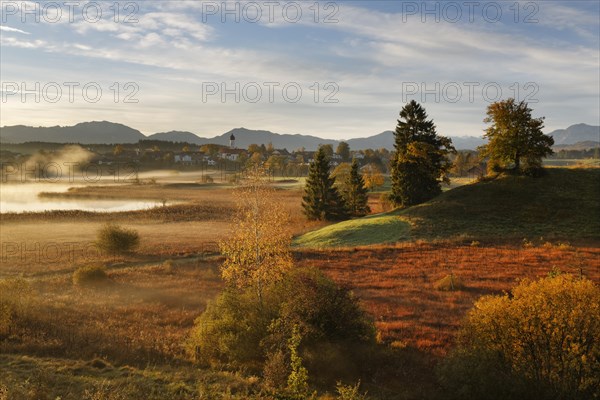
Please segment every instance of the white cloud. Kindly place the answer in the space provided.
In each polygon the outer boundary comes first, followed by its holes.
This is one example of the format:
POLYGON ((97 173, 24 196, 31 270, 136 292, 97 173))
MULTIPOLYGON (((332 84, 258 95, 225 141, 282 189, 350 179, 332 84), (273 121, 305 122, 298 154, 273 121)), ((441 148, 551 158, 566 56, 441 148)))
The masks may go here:
POLYGON ((6 26, 2 25, 0 25, 0 31, 15 33, 25 34, 26 35, 30 35, 30 33, 19 29, 6 26))
POLYGON ((12 37, 8 37, 2 36, 0 39, 0 43, 2 46, 11 47, 33 49, 42 49, 46 50, 50 48, 46 42, 41 40, 23 40, 12 37))
POLYGON ((85 35, 91 32, 106 32, 113 35, 117 38, 128 41, 142 40, 149 45, 148 37, 152 38, 152 44, 158 44, 163 43, 155 38, 158 37, 169 37, 171 42, 175 44, 189 40, 204 42, 209 40, 214 30, 209 26, 196 21, 195 19, 188 15, 180 13, 158 12, 147 12, 136 17, 138 22, 133 23, 115 22, 110 16, 101 20, 96 23, 90 23, 84 20, 79 20, 74 24, 75 30, 80 34, 85 35))

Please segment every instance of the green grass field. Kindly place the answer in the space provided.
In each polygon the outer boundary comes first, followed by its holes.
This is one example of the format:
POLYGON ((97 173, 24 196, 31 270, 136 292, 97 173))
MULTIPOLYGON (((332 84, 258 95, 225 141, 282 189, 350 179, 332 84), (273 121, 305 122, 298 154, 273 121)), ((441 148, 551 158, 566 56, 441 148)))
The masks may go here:
POLYGON ((330 225, 295 238, 295 245, 314 248, 356 246, 410 240, 447 240, 510 241, 528 239, 536 239, 572 241, 597 239, 600 235, 600 169, 576 169, 552 168, 546 170, 546 174, 540 178, 505 176, 492 180, 461 186, 445 192, 433 200, 417 206, 330 225))
POLYGON ((305 234, 299 237, 295 241, 295 245, 306 247, 338 247, 388 243, 408 239, 410 235, 410 224, 399 216, 397 212, 392 212, 373 215, 358 219, 351 220, 328 226, 305 234))

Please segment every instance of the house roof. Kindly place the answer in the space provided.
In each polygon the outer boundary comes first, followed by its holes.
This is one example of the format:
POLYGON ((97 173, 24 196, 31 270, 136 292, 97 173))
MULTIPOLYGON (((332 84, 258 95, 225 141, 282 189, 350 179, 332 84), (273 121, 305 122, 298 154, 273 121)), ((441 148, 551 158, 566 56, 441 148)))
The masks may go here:
POLYGON ((246 151, 242 149, 225 149, 220 151, 221 154, 242 154, 246 153, 246 151))

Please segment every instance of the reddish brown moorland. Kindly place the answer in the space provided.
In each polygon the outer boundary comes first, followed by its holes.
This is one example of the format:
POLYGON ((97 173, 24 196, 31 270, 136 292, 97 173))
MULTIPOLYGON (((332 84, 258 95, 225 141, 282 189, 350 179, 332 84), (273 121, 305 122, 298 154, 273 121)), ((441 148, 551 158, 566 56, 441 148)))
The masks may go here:
POLYGON ((488 294, 500 294, 511 289, 519 279, 543 277, 556 268, 568 273, 583 274, 596 282, 600 282, 600 246, 575 248, 565 245, 544 246, 525 248, 518 246, 496 246, 476 247, 446 244, 422 244, 418 243, 324 251, 303 251, 296 254, 298 262, 302 265, 319 267, 337 281, 351 288, 367 310, 375 319, 381 340, 398 347, 413 346, 425 351, 440 355, 448 350, 464 316, 480 296, 488 294), (435 282, 450 274, 462 282, 465 289, 453 291, 435 290, 435 282))

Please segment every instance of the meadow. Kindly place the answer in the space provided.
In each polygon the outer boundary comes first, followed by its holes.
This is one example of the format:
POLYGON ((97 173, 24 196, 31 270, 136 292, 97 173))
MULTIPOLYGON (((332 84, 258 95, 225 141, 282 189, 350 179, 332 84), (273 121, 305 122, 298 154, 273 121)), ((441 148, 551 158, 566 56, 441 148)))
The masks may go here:
MULTIPOLYGON (((257 375, 196 367, 184 352, 184 343, 196 319, 224 287, 219 271, 223 258, 218 254, 217 241, 227 240, 235 207, 230 185, 166 182, 156 183, 83 187, 68 191, 60 196, 94 198, 165 199, 176 204, 144 210, 110 213, 63 211, 1 215, 2 262, 0 279, 20 278, 29 284, 26 311, 11 331, 0 336, 0 398, 10 391, 12 399, 168 399, 259 398, 261 390, 257 375), (106 222, 116 222, 139 232, 142 244, 136 253, 125 256, 104 255, 93 248, 97 232, 106 222), (74 270, 87 265, 104 265, 109 279, 97 287, 76 286, 72 280, 74 270)), ((599 170, 555 169, 539 180, 512 177, 458 187, 420 206, 331 225, 306 221, 301 212, 301 182, 274 183, 291 216, 290 227, 297 240, 292 252, 297 266, 315 266, 356 295, 363 307, 375 320, 379 345, 397 355, 394 362, 380 367, 379 380, 363 381, 362 386, 374 398, 399 399, 442 398, 432 369, 452 347, 462 319, 480 296, 508 291, 521 279, 542 277, 557 269, 600 282, 599 200, 598 187, 599 170), (450 275, 459 288, 449 291, 442 283, 450 275), (526 193, 517 201, 517 190, 526 193)), ((374 211, 381 207, 377 193, 369 200, 374 211)), ((319 387, 323 399, 333 392, 333 387, 319 387)))

